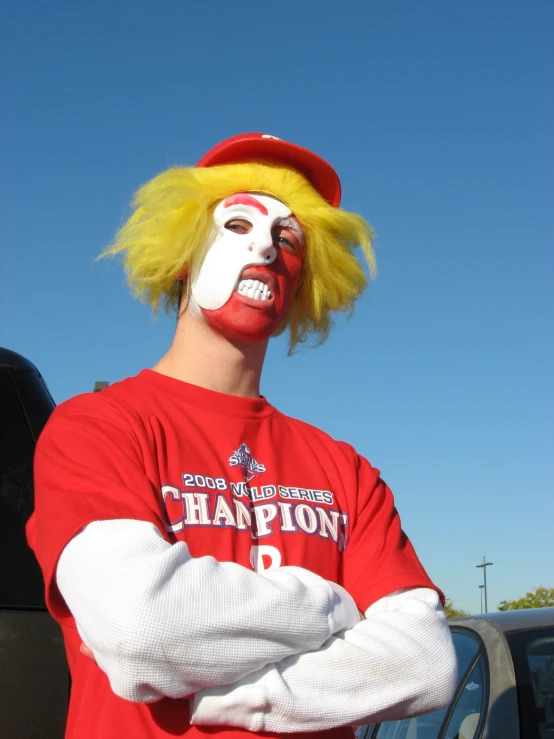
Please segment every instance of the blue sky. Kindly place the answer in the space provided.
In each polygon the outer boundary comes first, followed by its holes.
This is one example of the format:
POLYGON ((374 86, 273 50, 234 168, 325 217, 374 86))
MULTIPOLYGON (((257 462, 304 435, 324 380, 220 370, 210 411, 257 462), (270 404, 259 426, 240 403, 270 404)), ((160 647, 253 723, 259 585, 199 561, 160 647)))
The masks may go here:
POLYGON ((167 166, 193 163, 217 141, 245 130, 263 131, 312 148, 336 166, 343 183, 343 207, 362 213, 376 228, 379 274, 348 321, 341 317, 325 346, 287 358, 283 339, 272 341, 261 390, 277 407, 353 444, 378 467, 393 489, 405 527, 430 574, 459 607, 479 612, 482 555, 495 564, 488 571, 489 606, 539 585, 553 586, 554 311, 553 306, 553 145, 554 6, 550 1, 382 2, 351 0, 341 3, 283 0, 279 3, 105 2, 23 2, 4 5, 2 13, 2 238, 0 343, 28 356, 41 369, 57 402, 91 389, 96 379, 114 381, 154 364, 169 346, 175 322, 163 316, 155 323, 147 309, 128 295, 118 263, 93 260, 123 221, 134 189, 167 166))

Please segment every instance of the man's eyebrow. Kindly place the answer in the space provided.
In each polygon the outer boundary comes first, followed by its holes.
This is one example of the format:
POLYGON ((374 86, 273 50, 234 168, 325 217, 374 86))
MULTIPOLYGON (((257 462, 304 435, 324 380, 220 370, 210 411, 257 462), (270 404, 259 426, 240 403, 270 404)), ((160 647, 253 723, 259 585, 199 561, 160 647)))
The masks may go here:
POLYGON ((229 196, 223 203, 224 208, 227 208, 233 205, 246 205, 256 209, 266 216, 268 215, 268 210, 262 203, 253 196, 246 193, 239 193, 229 196))
POLYGON ((292 231, 299 239, 304 240, 304 233, 297 219, 293 216, 289 216, 280 220, 278 223, 279 226, 286 228, 292 231))

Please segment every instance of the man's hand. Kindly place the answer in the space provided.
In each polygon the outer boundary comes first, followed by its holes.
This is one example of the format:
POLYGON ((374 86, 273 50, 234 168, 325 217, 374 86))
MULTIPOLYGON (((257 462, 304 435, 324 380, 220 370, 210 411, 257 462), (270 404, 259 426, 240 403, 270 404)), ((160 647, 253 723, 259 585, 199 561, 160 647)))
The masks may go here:
POLYGON ((80 652, 85 656, 92 660, 92 661, 96 663, 96 660, 93 653, 89 647, 85 644, 82 642, 80 646, 80 652))

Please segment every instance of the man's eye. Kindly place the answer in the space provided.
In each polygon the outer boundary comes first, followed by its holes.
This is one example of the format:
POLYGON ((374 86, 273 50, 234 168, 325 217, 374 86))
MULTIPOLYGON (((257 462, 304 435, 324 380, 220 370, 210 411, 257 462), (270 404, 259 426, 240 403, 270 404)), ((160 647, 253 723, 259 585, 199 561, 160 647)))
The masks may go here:
POLYGON ((225 225, 225 229, 226 229, 238 234, 244 234, 249 233, 252 229, 252 224, 248 220, 240 218, 236 218, 228 221, 225 225))
POLYGON ((273 238, 274 244, 288 251, 297 252, 297 243, 295 237, 291 235, 289 231, 284 229, 275 229, 273 233, 273 238))
POLYGON ((275 239, 276 243, 277 243, 281 246, 285 246, 290 248, 294 248, 293 244, 286 238, 282 236, 277 236, 275 239))

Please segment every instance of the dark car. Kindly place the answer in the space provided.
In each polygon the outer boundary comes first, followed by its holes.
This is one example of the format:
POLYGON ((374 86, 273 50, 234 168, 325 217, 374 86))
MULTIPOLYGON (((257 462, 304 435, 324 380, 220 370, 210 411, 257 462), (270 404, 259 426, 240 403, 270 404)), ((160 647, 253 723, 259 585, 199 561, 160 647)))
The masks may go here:
POLYGON ((450 624, 458 659, 458 685, 453 699, 447 708, 423 716, 362 727, 356 731, 358 739, 554 739, 554 607, 493 613, 451 620, 450 624))
POLYGON ((41 375, 33 364, 17 353, 0 348, 0 635, 0 680, 2 687, 0 698, 0 732, 2 736, 17 739, 61 739, 64 734, 68 705, 70 680, 60 628, 46 611, 42 576, 35 558, 26 541, 25 525, 33 510, 33 457, 36 441, 55 405, 41 375))

